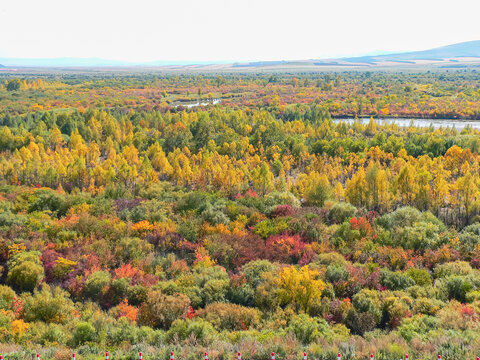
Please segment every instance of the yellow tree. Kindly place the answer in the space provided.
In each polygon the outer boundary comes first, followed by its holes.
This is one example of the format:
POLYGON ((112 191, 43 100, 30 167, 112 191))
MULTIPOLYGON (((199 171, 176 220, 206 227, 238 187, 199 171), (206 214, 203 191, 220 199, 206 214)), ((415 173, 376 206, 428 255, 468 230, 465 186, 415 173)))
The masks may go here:
POLYGON ((279 288, 279 299, 282 304, 293 304, 298 309, 298 308, 302 311, 308 312, 312 304, 320 300, 322 292, 325 288, 325 283, 320 278, 320 273, 315 270, 311 270, 307 265, 298 270, 294 266, 286 267, 281 270, 277 279, 277 284, 279 288))
POLYGON ((147 152, 150 157, 153 168, 159 172, 162 177, 168 177, 173 173, 173 169, 164 152, 160 145, 156 143, 150 147, 147 152))
POLYGON ((418 186, 416 182, 416 172, 414 167, 410 163, 406 163, 400 171, 395 181, 395 189, 398 197, 401 203, 408 205, 412 205, 415 198, 417 192, 418 186))
POLYGON ((381 212, 387 211, 390 205, 390 184, 387 172, 377 163, 370 166, 365 176, 367 188, 366 192, 362 190, 365 183, 364 183, 363 178, 360 179, 359 188, 354 190, 358 192, 355 196, 359 197, 364 195, 368 195, 368 203, 369 207, 381 212))
POLYGON ((138 151, 136 147, 132 145, 130 146, 125 146, 122 152, 122 154, 129 164, 133 165, 134 164, 139 164, 138 151))
POLYGON ((55 125, 51 131, 49 138, 50 143, 53 149, 63 146, 64 142, 64 140, 62 134, 57 126, 55 125))
POLYGON ((391 198, 390 189, 390 184, 389 177, 387 173, 384 169, 380 169, 377 176, 377 181, 378 201, 377 205, 380 212, 384 212, 389 210, 391 198))
POLYGON ((337 182, 334 189, 335 195, 336 200, 339 201, 343 201, 345 198, 345 194, 344 189, 341 183, 339 182, 337 182))
POLYGON ((365 168, 361 167, 359 169, 346 183, 345 195, 347 200, 352 204, 356 206, 366 206, 368 202, 368 185, 364 169, 365 168))
POLYGON ((84 140, 80 134, 79 133, 77 128, 74 133, 71 134, 69 146, 71 150, 76 156, 79 156, 84 157, 88 150, 88 148, 84 140))
POLYGON ((375 134, 377 131, 377 124, 374 118, 372 117, 371 116, 369 122, 365 128, 365 134, 371 136, 375 135, 375 134))
POLYGON ((378 204, 378 196, 379 198, 378 189, 378 182, 379 165, 375 164, 369 168, 366 174, 366 178, 368 191, 369 201, 369 206, 375 208, 377 208, 378 204))
POLYGON ((432 178, 431 174, 426 167, 421 167, 417 172, 416 181, 417 187, 416 186, 415 202, 418 209, 425 211, 431 202, 430 195, 431 194, 430 187, 430 182, 432 178))
POLYGON ((274 175, 270 170, 268 164, 265 162, 261 162, 263 163, 253 170, 253 180, 255 188, 263 195, 270 191, 274 189, 274 175))
POLYGON ((455 188, 457 195, 457 199, 459 207, 464 209, 465 215, 465 220, 467 224, 469 220, 471 213, 477 209, 477 200, 479 193, 479 182, 480 184, 478 173, 473 174, 468 168, 468 163, 465 163, 462 168, 462 172, 464 172, 464 176, 458 178, 455 184, 455 188))
POLYGON ((308 175, 304 174, 300 175, 296 186, 299 192, 303 199, 305 199, 308 204, 318 206, 323 206, 325 201, 329 199, 332 194, 332 190, 326 174, 321 174, 315 171, 311 171, 308 175))
POLYGON ((443 165, 440 163, 434 166, 433 173, 433 184, 431 197, 432 201, 432 207, 437 216, 439 215, 440 208, 444 206, 450 191, 450 186, 447 180, 450 175, 450 172, 444 169, 443 165))
POLYGON ((458 146, 454 145, 446 151, 445 156, 445 168, 450 171, 453 175, 457 175, 461 167, 465 160, 464 159, 464 150, 458 146))

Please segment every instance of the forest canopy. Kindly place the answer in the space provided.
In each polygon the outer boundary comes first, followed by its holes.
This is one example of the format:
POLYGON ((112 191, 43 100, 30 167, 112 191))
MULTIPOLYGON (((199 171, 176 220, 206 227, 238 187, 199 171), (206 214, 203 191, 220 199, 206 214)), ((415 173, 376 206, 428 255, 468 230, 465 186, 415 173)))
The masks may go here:
POLYGON ((97 359, 108 348, 115 358, 134 359, 140 351, 154 358, 168 359, 172 350, 178 359, 200 358, 207 350, 211 359, 232 359, 239 350, 245 359, 266 360, 273 351, 280 360, 298 358, 306 351, 312 359, 336 359, 338 351, 347 359, 367 359, 372 351, 380 359, 401 358, 407 351, 413 359, 473 357, 480 351, 478 340, 480 315, 480 132, 468 126, 463 128, 399 126, 380 122, 381 116, 479 119, 480 94, 477 71, 429 73, 365 72, 254 75, 250 74, 30 74, 2 75, 0 90, 0 351, 18 359, 29 358, 39 350, 44 358, 67 359, 75 350, 79 359, 97 359), (369 121, 345 121, 346 117, 368 117, 369 121))

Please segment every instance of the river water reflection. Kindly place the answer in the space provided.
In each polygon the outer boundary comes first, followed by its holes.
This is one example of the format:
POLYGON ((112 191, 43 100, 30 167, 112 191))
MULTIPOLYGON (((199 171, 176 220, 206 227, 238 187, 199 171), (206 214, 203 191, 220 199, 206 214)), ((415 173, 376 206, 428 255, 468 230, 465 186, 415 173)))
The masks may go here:
MULTIPOLYGON (((480 120, 472 120, 450 119, 426 119, 404 118, 376 118, 375 120, 378 125, 389 124, 395 124, 402 127, 407 127, 411 125, 418 127, 423 127, 427 128, 431 125, 436 129, 441 127, 444 128, 451 128, 455 127, 455 129, 460 131, 466 127, 467 125, 474 129, 480 129, 480 120)), ((358 121, 364 124, 368 124, 371 118, 360 118, 356 120, 352 118, 341 118, 332 120, 336 123, 338 123, 342 121, 350 124, 354 122, 354 121, 358 121)))

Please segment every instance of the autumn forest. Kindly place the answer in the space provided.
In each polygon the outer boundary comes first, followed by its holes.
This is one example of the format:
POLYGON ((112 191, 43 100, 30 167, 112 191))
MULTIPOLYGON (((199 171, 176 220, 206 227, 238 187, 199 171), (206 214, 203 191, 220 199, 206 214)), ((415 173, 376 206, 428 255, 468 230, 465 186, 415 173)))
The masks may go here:
POLYGON ((401 126, 380 121, 384 118, 480 120, 480 71, 444 70, 429 71, 261 72, 159 72, 59 71, 0 73, 0 353, 7 359, 32 359, 38 352, 43 359, 68 360, 74 351, 78 359, 102 359, 108 350, 112 359, 137 359, 140 351, 146 359, 168 360, 173 350, 177 360, 200 360, 206 350, 211 360, 234 360, 239 350, 245 360, 268 360, 274 351, 278 360, 300 360, 305 350, 310 360, 336 360, 338 351, 344 360, 367 360, 372 352, 377 360, 399 360, 408 352, 411 359, 473 359, 480 354, 480 131, 473 127, 401 126))

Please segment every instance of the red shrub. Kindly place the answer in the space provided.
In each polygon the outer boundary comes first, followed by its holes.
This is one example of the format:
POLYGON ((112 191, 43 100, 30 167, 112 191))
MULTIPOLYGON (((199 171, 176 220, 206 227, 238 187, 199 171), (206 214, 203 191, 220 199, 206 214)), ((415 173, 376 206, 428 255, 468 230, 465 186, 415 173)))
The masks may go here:
POLYGON ((278 205, 272 213, 272 217, 286 217, 293 216, 294 214, 294 209, 291 205, 287 204, 283 204, 285 205, 278 205))
POLYGON ((47 249, 42 253, 41 260, 43 264, 45 271, 45 280, 48 284, 49 283, 53 281, 55 277, 54 273, 54 269, 56 262, 56 260, 62 255, 56 251, 52 249, 47 249))
POLYGON ((219 235, 209 238, 210 242, 219 244, 214 252, 212 249, 211 255, 218 263, 230 269, 236 269, 253 260, 265 258, 265 242, 257 235, 250 233, 246 235, 224 234, 219 235), (225 246, 219 246, 223 243, 225 246))
POLYGON ((266 242, 266 258, 272 261, 278 261, 284 263, 296 263, 303 257, 304 249, 306 244, 302 241, 300 236, 298 234, 294 235, 290 235, 287 233, 282 233, 284 234, 270 236, 266 242))

